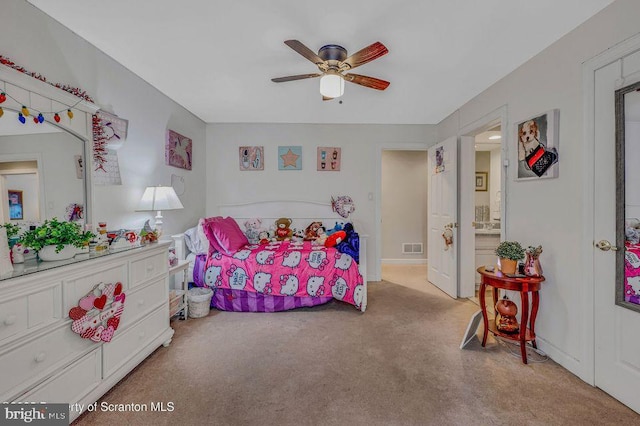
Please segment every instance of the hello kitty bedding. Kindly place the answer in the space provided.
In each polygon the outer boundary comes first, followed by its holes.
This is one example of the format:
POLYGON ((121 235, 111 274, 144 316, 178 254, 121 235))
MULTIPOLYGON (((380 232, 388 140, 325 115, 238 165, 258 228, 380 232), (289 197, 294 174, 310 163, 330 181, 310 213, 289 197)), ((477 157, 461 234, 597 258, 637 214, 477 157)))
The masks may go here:
POLYGON ((215 290, 211 305, 217 309, 235 311, 273 312, 326 303, 334 299, 349 303, 360 309, 366 294, 366 289, 356 263, 352 257, 333 248, 313 244, 307 241, 278 241, 260 245, 246 245, 231 255, 227 255, 217 252, 199 260, 200 266, 196 266, 194 272, 194 283, 200 287, 208 286, 215 290))
POLYGON ((640 245, 627 242, 626 244, 625 259, 625 286, 624 297, 625 301, 636 304, 640 304, 640 245))

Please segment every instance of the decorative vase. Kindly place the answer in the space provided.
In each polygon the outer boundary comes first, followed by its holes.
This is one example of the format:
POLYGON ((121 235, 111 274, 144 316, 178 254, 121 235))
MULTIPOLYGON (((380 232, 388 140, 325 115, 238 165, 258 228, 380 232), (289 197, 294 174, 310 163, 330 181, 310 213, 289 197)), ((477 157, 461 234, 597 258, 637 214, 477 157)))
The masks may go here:
POLYGON ((542 246, 534 247, 531 246, 525 250, 525 264, 524 271, 525 275, 533 277, 540 277, 542 274, 542 268, 539 259, 539 257, 542 252, 542 246))
POLYGON ((56 253, 56 245, 47 245, 41 248, 38 252, 38 257, 43 261, 56 261, 69 259, 75 256, 77 252, 76 247, 70 244, 65 244, 63 249, 56 253))
POLYGON ((517 261, 515 260, 508 259, 504 258, 500 258, 500 269, 503 274, 514 274, 516 273, 517 265, 517 261))
POLYGON ((495 319, 496 323, 496 328, 500 331, 506 333, 517 333, 519 330, 519 326, 516 318, 517 312, 517 305, 505 297, 498 301, 495 307, 497 314, 495 319))

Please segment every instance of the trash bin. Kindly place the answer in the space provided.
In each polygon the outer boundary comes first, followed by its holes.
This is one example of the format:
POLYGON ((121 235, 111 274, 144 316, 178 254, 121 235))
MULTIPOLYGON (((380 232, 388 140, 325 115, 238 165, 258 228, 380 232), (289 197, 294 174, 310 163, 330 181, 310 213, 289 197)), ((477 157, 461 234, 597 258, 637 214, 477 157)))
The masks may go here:
POLYGON ((188 314, 190 318, 198 318, 207 316, 209 314, 211 301, 214 292, 209 288, 200 287, 196 287, 188 290, 188 314))

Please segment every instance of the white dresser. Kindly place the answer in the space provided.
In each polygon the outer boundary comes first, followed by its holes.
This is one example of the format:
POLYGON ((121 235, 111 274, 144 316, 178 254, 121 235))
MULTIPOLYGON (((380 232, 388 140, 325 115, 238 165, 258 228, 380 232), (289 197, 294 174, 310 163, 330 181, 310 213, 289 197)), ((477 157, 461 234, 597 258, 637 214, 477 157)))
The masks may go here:
MULTIPOLYGON (((97 400, 158 347, 170 343, 173 333, 169 323, 167 241, 147 246, 80 261, 14 278, 0 281, 0 396, 0 401, 53 402, 89 405, 97 400), (111 342, 96 343, 73 332, 68 313, 93 287, 101 282, 106 283, 121 282, 126 296, 120 323, 111 342)), ((71 421, 81 413, 70 411, 71 421)))

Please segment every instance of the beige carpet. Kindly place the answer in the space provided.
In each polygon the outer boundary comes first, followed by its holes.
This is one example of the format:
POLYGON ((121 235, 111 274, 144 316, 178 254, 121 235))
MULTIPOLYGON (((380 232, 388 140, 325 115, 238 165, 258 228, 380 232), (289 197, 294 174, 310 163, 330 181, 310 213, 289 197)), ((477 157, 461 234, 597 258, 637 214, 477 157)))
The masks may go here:
MULTIPOLYGON (((402 425, 549 425, 640 424, 640 416, 599 390, 588 385, 552 361, 522 365, 517 347, 511 348, 492 339, 485 349, 475 340, 463 351, 458 348, 469 318, 479 307, 466 300, 453 300, 425 282, 418 272, 404 274, 391 269, 382 274, 386 279, 403 280, 404 286, 387 281, 369 284, 369 308, 363 315, 351 306, 335 301, 323 306, 273 314, 211 312, 207 318, 171 322, 176 331, 172 345, 158 350, 100 400, 115 404, 163 402, 175 404, 174 412, 102 412, 88 413, 78 418, 77 425, 402 425)), ((543 358, 532 352, 532 362, 543 358)))

